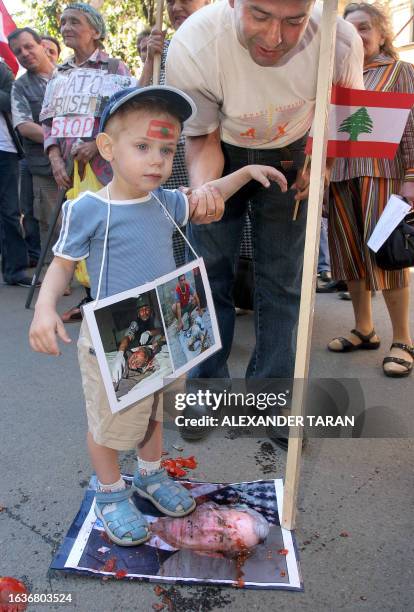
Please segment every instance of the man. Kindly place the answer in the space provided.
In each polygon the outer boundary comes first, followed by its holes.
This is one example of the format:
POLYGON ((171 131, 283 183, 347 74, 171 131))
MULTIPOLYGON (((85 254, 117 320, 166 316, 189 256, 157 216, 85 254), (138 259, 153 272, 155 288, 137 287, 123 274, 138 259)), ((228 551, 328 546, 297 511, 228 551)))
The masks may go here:
POLYGON ((51 62, 55 65, 57 65, 61 51, 60 45, 58 41, 55 37, 48 35, 41 35, 41 43, 45 50, 51 62))
POLYGON ((1 267, 3 279, 6 284, 27 287, 31 287, 31 278, 27 275, 26 270, 28 263, 28 255, 24 239, 21 230, 18 191, 18 156, 17 149, 19 145, 13 130, 9 114, 11 109, 10 94, 14 78, 12 72, 4 62, 0 60, 0 247, 2 259, 1 267))
MULTIPOLYGON (((56 204, 58 191, 47 155, 45 155, 43 145, 44 140, 42 127, 39 122, 39 117, 46 87, 49 80, 53 76, 54 66, 47 54, 38 33, 27 27, 14 30, 8 37, 9 46, 22 66, 28 71, 15 81, 12 90, 12 108, 13 124, 22 137, 26 160, 33 182, 33 216, 39 223, 41 246, 44 247, 49 227, 49 221, 56 204)), ((25 204, 27 213, 30 217, 30 201, 25 204)), ((53 257, 49 252, 49 261, 53 257)))
POLYGON ((176 302, 172 305, 172 309, 177 321, 177 327, 178 331, 182 330, 184 326, 183 321, 183 317, 187 314, 189 322, 190 313, 196 308, 200 309, 199 299, 196 293, 186 279, 185 274, 183 274, 178 277, 178 283, 175 289, 176 302))
POLYGON ((162 327, 156 326, 154 314, 151 306, 150 301, 146 295, 143 295, 138 298, 137 305, 137 319, 131 322, 126 334, 119 343, 117 354, 111 366, 112 379, 115 385, 119 382, 125 369, 125 353, 134 339, 138 338, 139 345, 143 346, 150 345, 154 350, 166 342, 162 334, 162 327))
MULTIPOLYGON (((192 188, 250 163, 265 163, 283 169, 293 189, 283 194, 274 184, 267 190, 249 184, 228 201, 222 221, 200 228, 190 225, 189 236, 197 252, 204 257, 215 302, 223 348, 192 371, 191 376, 202 378, 229 378, 227 363, 233 339, 235 317, 232 293, 236 262, 249 199, 252 203, 252 227, 254 250, 256 343, 246 373, 247 378, 291 378, 293 374, 297 323, 300 297, 306 215, 306 202, 302 202, 298 219, 292 222, 295 200, 305 200, 308 192, 309 172, 302 174, 306 135, 311 125, 314 112, 320 39, 321 5, 311 0, 228 0, 211 5, 187 20, 173 37, 167 57, 167 83, 184 90, 195 100, 199 114, 185 126, 187 164, 192 188)), ((334 75, 334 82, 349 87, 362 88, 362 46, 355 31, 339 18, 334 75)))

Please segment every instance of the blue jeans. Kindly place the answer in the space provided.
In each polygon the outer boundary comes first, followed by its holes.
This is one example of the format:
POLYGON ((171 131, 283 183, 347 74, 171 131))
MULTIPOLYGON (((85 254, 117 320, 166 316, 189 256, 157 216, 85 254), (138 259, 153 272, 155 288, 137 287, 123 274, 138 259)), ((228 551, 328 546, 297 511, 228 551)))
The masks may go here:
POLYGON ((325 271, 330 272, 331 268, 330 263, 330 257, 328 239, 328 219, 322 216, 321 223, 320 240, 318 261, 317 272, 319 273, 325 271))
MULTIPOLYGON (((254 271, 254 309, 256 340, 246 374, 246 378, 289 378, 293 377, 297 325, 299 309, 307 206, 307 202, 301 202, 297 221, 292 220, 294 208, 294 190, 283 194, 275 182, 267 189, 252 181, 227 201, 224 215, 221 221, 207 225, 189 225, 188 236, 196 252, 204 258, 213 294, 223 348, 206 361, 190 371, 190 378, 229 378, 227 363, 233 341, 235 321, 235 313, 232 295, 237 261, 249 200, 251 204, 251 217, 254 271)), ((304 157, 304 139, 285 148, 268 150, 248 149, 222 144, 225 157, 224 175, 248 164, 262 164, 275 166, 284 172, 290 185, 295 181, 297 168, 301 167, 304 157), (280 164, 280 160, 291 160, 293 167, 288 171, 284 171, 280 164)))
POLYGON ((2 258, 2 268, 3 280, 10 285, 16 283, 21 279, 26 276, 26 270, 28 263, 27 251, 20 224, 20 215, 18 193, 18 158, 17 154, 8 152, 0 151, 0 238, 2 258))

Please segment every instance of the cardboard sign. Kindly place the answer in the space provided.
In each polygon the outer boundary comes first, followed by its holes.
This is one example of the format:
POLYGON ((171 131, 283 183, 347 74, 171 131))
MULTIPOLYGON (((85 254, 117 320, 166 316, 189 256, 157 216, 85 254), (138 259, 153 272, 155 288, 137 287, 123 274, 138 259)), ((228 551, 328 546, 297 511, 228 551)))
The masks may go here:
POLYGON ((136 78, 114 74, 109 74, 103 70, 87 69, 74 69, 63 72, 59 72, 48 82, 40 115, 40 121, 47 119, 71 115, 92 115, 99 116, 109 97, 121 89, 136 86, 136 78))
POLYGON ((59 117, 54 117, 52 125, 51 136, 55 138, 69 138, 88 137, 92 135, 95 120, 93 116, 76 116, 72 117, 63 116, 59 117))

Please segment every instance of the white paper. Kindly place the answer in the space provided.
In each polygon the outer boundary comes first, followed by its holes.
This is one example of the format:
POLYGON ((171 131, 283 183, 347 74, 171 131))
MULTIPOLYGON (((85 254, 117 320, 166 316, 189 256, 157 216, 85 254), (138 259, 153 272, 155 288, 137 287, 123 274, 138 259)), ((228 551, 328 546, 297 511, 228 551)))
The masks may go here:
POLYGON ((408 213, 412 207, 399 197, 395 195, 391 195, 384 210, 367 243, 368 247, 374 252, 376 253, 400 222, 408 213))

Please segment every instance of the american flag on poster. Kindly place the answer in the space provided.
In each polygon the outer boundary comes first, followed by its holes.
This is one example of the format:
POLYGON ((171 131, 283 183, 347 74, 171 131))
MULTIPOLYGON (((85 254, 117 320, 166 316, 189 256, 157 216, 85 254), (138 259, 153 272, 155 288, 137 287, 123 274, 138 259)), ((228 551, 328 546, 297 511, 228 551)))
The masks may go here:
MULTIPOLYGON (((414 104, 414 94, 357 90, 333 86, 328 125, 327 157, 347 157, 394 158, 402 137, 410 111, 414 104)), ((306 153, 311 155, 313 139, 312 129, 306 145, 306 153)))
POLYGON ((0 55, 12 70, 16 77, 19 67, 18 63, 14 55, 11 51, 8 45, 7 36, 17 27, 7 10, 2 0, 0 0, 0 55))

